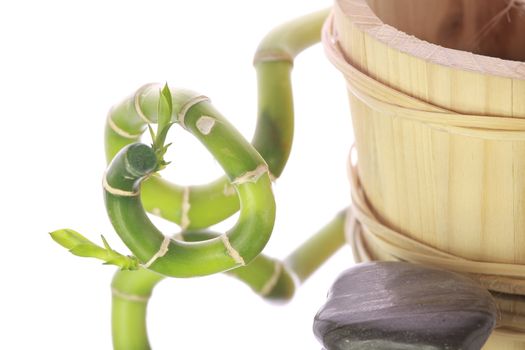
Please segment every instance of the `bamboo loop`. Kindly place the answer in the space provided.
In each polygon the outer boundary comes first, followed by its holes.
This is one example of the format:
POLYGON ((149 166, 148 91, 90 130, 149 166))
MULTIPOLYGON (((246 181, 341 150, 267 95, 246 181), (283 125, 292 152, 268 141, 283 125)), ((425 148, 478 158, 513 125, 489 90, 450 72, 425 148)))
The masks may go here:
POLYGON ((339 45, 333 22, 333 14, 331 14, 325 23, 322 33, 322 39, 325 51, 329 59, 344 75, 347 81, 347 87, 353 95, 374 110, 386 115, 418 121, 430 126, 450 133, 486 139, 503 140, 525 140, 525 119, 483 115, 465 114, 448 110, 410 96, 388 86, 368 76, 349 63, 339 45))
MULTIPOLYGON (((238 187, 238 195, 241 206, 240 216, 235 226, 221 237, 197 243, 187 244, 172 240, 167 236, 163 235, 147 217, 139 196, 131 196, 145 179, 158 170, 159 162, 153 148, 139 143, 128 145, 117 154, 108 167, 106 175, 105 194, 106 209, 116 232, 139 260, 145 262, 144 267, 165 275, 175 277, 189 277, 220 272, 249 263, 261 252, 271 235, 275 212, 275 204, 266 164, 258 152, 245 141, 232 126, 228 124, 209 102, 199 101, 200 96, 194 93, 186 94, 170 94, 169 98, 176 101, 175 113, 181 110, 186 114, 185 127, 205 145, 215 157, 230 179, 243 179, 254 184, 238 187), (203 115, 214 116, 218 123, 212 134, 203 136, 198 131, 196 124, 203 115), (195 107, 190 112, 188 106, 195 107)), ((187 186, 183 196, 182 229, 189 225, 190 192, 187 186)))
MULTIPOLYGON (((273 229, 275 207, 271 184, 282 172, 291 148, 293 132, 293 108, 290 75, 293 58, 304 49, 319 41, 321 25, 329 11, 324 10, 300 18, 281 27, 263 40, 255 60, 259 84, 259 115, 253 144, 260 152, 251 147, 209 103, 209 98, 186 90, 177 90, 172 94, 166 85, 162 88, 156 84, 145 85, 110 111, 106 124, 106 156, 110 163, 103 179, 104 196, 107 212, 115 230, 134 255, 126 257, 113 251, 102 236, 106 251, 92 244, 95 253, 89 255, 73 254, 98 258, 120 267, 112 282, 112 321, 113 343, 115 349, 150 348, 146 330, 146 306, 154 286, 166 277, 190 277, 220 272, 237 277, 266 299, 280 301, 290 300, 297 287, 308 278, 344 244, 344 221, 346 210, 342 211, 322 229, 298 247, 283 261, 272 259, 260 254, 273 229), (167 146, 164 142, 168 128, 176 122, 199 139, 211 152, 226 172, 226 176, 206 186, 183 187, 167 183, 154 174, 168 164, 162 159, 167 146), (175 222, 180 221, 182 231, 172 237, 163 235, 145 214, 144 197, 151 197, 150 212, 160 216, 175 206, 175 222), (223 235, 204 231, 195 231, 195 227, 208 226, 240 209, 240 217, 233 228, 223 235), (132 142, 149 128, 153 139, 152 146, 132 142), (270 55, 272 46, 279 52, 286 52, 289 56, 270 55), (142 185, 145 180, 151 180, 152 184, 147 192, 142 185), (150 122, 159 124, 156 133, 150 127, 150 122), (237 203, 227 198, 235 195, 239 197, 237 203)), ((66 229, 51 237, 69 250, 72 246, 91 242, 72 230, 66 229)))
MULTIPOLYGON (((329 8, 299 18, 284 24, 267 35, 260 44, 255 55, 254 64, 257 72, 258 90, 258 116, 252 144, 265 160, 268 165, 269 175, 273 181, 281 175, 290 154, 294 127, 294 116, 291 80, 292 60, 303 50, 319 41, 322 24, 329 12, 329 8)), ((160 85, 154 84, 146 84, 133 94, 112 108, 105 129, 106 155, 108 162, 125 146, 135 140, 126 137, 110 125, 111 121, 128 134, 144 133, 146 124, 158 122, 157 109, 160 85)), ((231 185, 226 177, 222 177, 208 184, 191 186, 191 212, 188 216, 187 229, 201 229, 216 224, 240 210, 235 188, 223 190, 231 185)), ((149 179, 142 186, 141 198, 145 209, 151 213, 156 208, 163 218, 184 226, 181 205, 183 195, 183 187, 169 182, 158 175, 149 179)), ((211 120, 204 117, 196 127, 202 136, 211 137, 219 126, 216 120, 212 125, 211 120)), ((191 104, 176 109, 181 112, 171 116, 171 122, 177 122, 184 127, 186 123, 186 118, 194 109, 191 104)), ((207 97, 191 95, 187 98, 195 98, 195 103, 206 101, 207 97)), ((182 90, 178 94, 190 93, 182 90)))

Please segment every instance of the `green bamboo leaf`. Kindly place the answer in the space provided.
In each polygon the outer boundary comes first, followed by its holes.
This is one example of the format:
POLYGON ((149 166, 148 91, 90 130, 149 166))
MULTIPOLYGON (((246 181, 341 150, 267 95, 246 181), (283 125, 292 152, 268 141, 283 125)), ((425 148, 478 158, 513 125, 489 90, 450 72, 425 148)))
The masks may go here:
POLYGON ((71 229, 61 229, 49 233, 53 240, 62 246, 68 249, 72 249, 78 245, 85 244, 92 244, 90 241, 79 233, 71 229))
MULTIPOLYGON (((158 106, 158 123, 157 134, 163 133, 165 128, 167 128, 170 123, 171 119, 172 111, 172 98, 171 93, 167 84, 167 82, 160 91, 160 96, 158 106)), ((163 142, 158 142, 155 144, 162 148, 163 142)))
POLYGON ((162 159, 162 157, 166 152, 167 149, 171 143, 165 146, 164 144, 167 136, 167 134, 170 128, 174 123, 170 121, 163 129, 158 131, 156 142, 156 148, 155 150, 161 158, 159 159, 162 159))
POLYGON ((172 100, 172 95, 168 85, 166 81, 164 88, 163 86, 163 88, 162 93, 167 100, 169 107, 170 113, 170 115, 173 109, 172 100))
POLYGON ((90 257, 97 258, 102 260, 106 260, 108 256, 107 251, 104 249, 90 242, 89 244, 80 244, 71 249, 70 250, 71 253, 77 256, 84 257, 90 257))
POLYGON ((156 140, 156 136, 154 131, 150 124, 147 125, 150 135, 150 136, 152 140, 153 145, 152 145, 155 149, 156 140))
POLYGON ((105 247, 107 251, 112 252, 113 252, 113 250, 109 245, 109 244, 103 235, 101 235, 101 238, 103 242, 104 246, 105 247))
POLYGON ((105 261, 105 264, 110 264, 118 266, 122 269, 131 270, 138 269, 140 265, 138 259, 133 256, 125 256, 113 250, 110 246, 105 237, 101 235, 104 248, 99 246, 92 242, 76 231, 69 229, 61 229, 50 233, 52 239, 62 246, 68 249, 73 254, 77 256, 95 258, 105 261))

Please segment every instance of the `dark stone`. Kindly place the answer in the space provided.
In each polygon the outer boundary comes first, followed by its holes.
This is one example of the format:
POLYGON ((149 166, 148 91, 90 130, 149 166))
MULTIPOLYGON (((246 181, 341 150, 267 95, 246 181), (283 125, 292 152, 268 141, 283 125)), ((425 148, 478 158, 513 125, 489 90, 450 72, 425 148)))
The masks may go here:
POLYGON ((328 293, 328 300, 315 317, 314 324, 314 333, 327 350, 480 350, 495 326, 497 311, 493 298, 488 291, 471 279, 452 272, 401 262, 374 262, 355 266, 341 274, 328 293))

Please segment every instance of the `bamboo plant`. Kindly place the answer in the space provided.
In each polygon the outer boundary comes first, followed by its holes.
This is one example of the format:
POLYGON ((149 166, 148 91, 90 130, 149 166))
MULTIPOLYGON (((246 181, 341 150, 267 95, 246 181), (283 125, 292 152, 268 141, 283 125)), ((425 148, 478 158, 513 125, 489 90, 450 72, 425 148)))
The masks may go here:
POLYGON ((303 50, 319 41, 321 28, 328 11, 324 10, 298 19, 278 27, 264 38, 257 51, 254 60, 258 81, 258 113, 255 135, 251 144, 215 109, 206 96, 187 90, 169 88, 167 84, 147 84, 111 109, 106 120, 105 143, 108 165, 103 177, 106 210, 115 231, 130 250, 130 255, 121 254, 112 249, 103 236, 101 247, 72 229, 60 229, 51 233, 52 238, 75 255, 96 258, 119 268, 112 282, 112 323, 113 345, 115 349, 150 349, 146 328, 146 308, 153 289, 157 283, 168 277, 183 278, 224 272, 241 280, 264 298, 272 300, 289 300, 297 287, 344 244, 343 228, 346 210, 337 214, 333 220, 282 261, 261 254, 272 233, 275 216, 275 204, 271 182, 282 174, 291 150, 294 126, 292 90, 290 77, 294 58, 303 50), (170 163, 165 158, 169 130, 176 123, 198 139, 216 159, 225 172, 225 176, 206 185, 183 187, 163 179, 158 173, 170 163), (146 211, 180 225, 181 232, 174 236, 165 235, 151 222, 146 211), (207 228, 229 217, 240 211, 237 223, 225 233, 210 232, 207 228), (139 142, 146 129, 151 136, 152 145, 139 142))
MULTIPOLYGON (((107 214, 117 234, 131 252, 129 256, 115 252, 104 236, 100 247, 72 229, 61 229, 50 233, 54 240, 77 256, 96 258, 119 268, 112 281, 112 329, 114 350, 150 349, 146 323, 147 304, 155 286, 163 279, 201 276, 224 272, 244 282, 256 293, 268 300, 286 301, 292 298, 296 288, 345 243, 344 228, 346 220, 349 237, 355 238, 358 232, 368 230, 362 217, 366 194, 357 189, 355 175, 352 181, 353 209, 342 211, 329 223, 282 260, 265 256, 262 252, 273 232, 276 205, 271 182, 282 174, 291 150, 294 126, 292 91, 290 77, 294 59, 303 50, 320 40, 321 28, 329 11, 325 10, 298 19, 278 27, 264 38, 255 55, 254 62, 258 79, 258 112, 255 136, 250 144, 213 106, 208 97, 190 90, 169 88, 167 84, 147 84, 112 108, 107 117, 105 135, 107 166, 102 183, 107 214), (223 168, 225 176, 203 186, 180 186, 163 179, 159 173, 170 163, 165 159, 169 129, 176 124, 189 132, 203 144, 223 168), (182 231, 173 236, 164 235, 151 221, 147 212, 178 224, 182 231), (240 216, 234 226, 225 233, 212 232, 208 228, 238 211, 240 216), (139 141, 147 130, 153 142, 147 145, 139 141)), ((326 350, 375 349, 454 349, 479 350, 496 326, 499 311, 494 299, 487 289, 471 279, 444 269, 415 264, 393 255, 395 261, 364 263, 344 272, 333 285, 325 304, 314 319, 314 333, 326 350)), ((357 258, 365 250, 356 243, 354 248, 357 258)), ((334 50, 338 44, 333 40, 323 42, 334 50)))

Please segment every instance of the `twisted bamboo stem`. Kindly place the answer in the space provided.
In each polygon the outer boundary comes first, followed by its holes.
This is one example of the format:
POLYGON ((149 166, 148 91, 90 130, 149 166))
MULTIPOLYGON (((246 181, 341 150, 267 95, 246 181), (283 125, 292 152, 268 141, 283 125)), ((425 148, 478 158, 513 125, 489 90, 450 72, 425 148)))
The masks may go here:
MULTIPOLYGON (((302 50, 318 41, 321 25, 328 12, 322 11, 284 25, 273 31, 263 40, 255 56, 254 63, 257 70, 259 93, 259 114, 255 135, 252 143, 267 162, 271 174, 277 177, 282 173, 290 152, 293 135, 293 108, 290 75, 294 57, 302 50)), ((227 272, 248 284, 251 288, 262 296, 269 299, 286 300, 292 297, 297 284, 305 280, 326 260, 344 244, 343 228, 344 224, 344 212, 340 212, 333 221, 292 253, 282 262, 259 255, 249 265, 231 270, 227 272)), ((185 188, 170 183, 159 178, 150 178, 144 185, 142 195, 144 206, 158 215, 180 224, 185 228, 207 226, 228 216, 237 209, 237 203, 224 179, 220 179, 208 185, 185 188), (192 209, 191 217, 184 209, 184 202, 192 209), (183 203, 179 207, 173 203, 183 203), (208 216, 197 216, 204 213, 208 216)), ((138 273, 121 271, 116 274, 113 286, 113 333, 115 349, 128 349, 130 344, 141 349, 149 349, 145 322, 146 302, 126 300, 120 297, 121 293, 135 295, 136 290, 127 288, 129 282, 140 289, 146 287, 146 292, 138 295, 148 296, 160 279, 144 277, 145 273, 155 274, 145 270, 138 273), (141 339, 134 339, 132 343, 128 343, 125 334, 136 334, 141 339), (120 320, 131 315, 138 320, 120 320), (129 303, 129 310, 125 307, 129 303)), ((191 232, 184 232, 180 236, 189 241, 210 240, 210 234, 191 232)), ((134 111, 142 113, 144 107, 137 108, 148 94, 141 92, 135 96, 134 111)), ((112 149, 111 145, 119 143, 109 140, 116 134, 109 130, 107 140, 108 158, 112 157, 116 149, 112 149)), ((124 105, 130 103, 128 98, 124 105)), ((111 114, 107 121, 112 120, 111 114)), ((139 126, 134 131, 138 132, 139 126)))
POLYGON ((151 222, 145 213, 140 198, 140 183, 156 171, 158 164, 154 150, 145 144, 135 143, 124 147, 111 162, 104 178, 104 189, 107 212, 116 231, 124 242, 144 266, 167 276, 178 277, 186 277, 216 273, 247 264, 261 252, 272 232, 275 214, 275 205, 267 166, 263 159, 221 115, 208 101, 197 94, 185 91, 172 93, 173 107, 173 114, 178 116, 178 121, 207 147, 225 171, 230 182, 235 188, 241 205, 240 216, 236 224, 228 233, 204 242, 189 244, 164 236, 151 222))
MULTIPOLYGON (((259 95, 259 113, 255 135, 252 143, 267 162, 271 174, 276 177, 280 176, 288 158, 293 137, 293 107, 290 74, 294 57, 301 51, 319 40, 321 26, 328 11, 322 11, 286 24, 271 32, 262 42, 255 56, 254 63, 257 70, 259 95)), ((245 282, 263 297, 271 299, 286 300, 292 297, 297 284, 305 280, 344 243, 343 228, 345 216, 341 213, 323 229, 286 258, 283 263, 260 255, 248 265, 228 272, 245 282)), ((145 207, 156 214, 180 224, 185 229, 208 226, 227 217, 237 210, 238 204, 225 179, 219 179, 206 186, 180 187, 157 177, 152 177, 142 186, 142 199, 145 207), (185 204, 192 209, 191 213, 185 210, 185 204)), ((149 349, 145 321, 147 302, 123 299, 121 295, 135 295, 148 296, 160 278, 151 278, 143 276, 150 272, 144 270, 139 273, 122 271, 118 272, 113 283, 113 333, 115 349, 127 349, 131 344, 139 349, 149 349), (146 293, 137 294, 135 289, 124 288, 130 285, 145 288, 146 293), (141 338, 127 344, 126 334, 131 333, 141 338)), ((110 114, 106 131, 107 158, 111 159, 118 149, 139 138, 125 137, 116 133, 109 123, 118 120, 131 135, 138 135, 143 127, 140 119, 154 121, 154 103, 148 100, 155 92, 144 87, 133 98, 133 106, 130 98, 117 107, 116 111, 124 107, 126 114, 136 116, 131 119, 118 118, 122 115, 116 112, 110 114)), ((209 235, 186 232, 181 235, 186 240, 210 240, 209 235)))
MULTIPOLYGON (((334 219, 282 261, 270 258, 264 255, 259 255, 248 265, 227 271, 226 274, 235 277, 245 283, 255 292, 265 299, 270 301, 285 302, 292 298, 297 287, 303 282, 344 244, 344 225, 345 217, 345 210, 339 213, 334 219)), ((146 314, 148 301, 156 284, 166 277, 149 270, 141 269, 134 271, 118 271, 113 279, 112 288, 112 329, 114 350, 121 350, 136 349, 145 350, 150 349, 146 326, 146 314)), ((188 242, 195 242, 209 240, 219 234, 209 232, 183 232, 180 238, 188 242)))
POLYGON ((319 40, 321 27, 328 9, 295 20, 272 31, 259 46, 253 62, 258 74, 259 110, 255 134, 251 145, 213 108, 207 97, 187 90, 170 91, 157 84, 148 84, 113 108, 108 115, 105 133, 106 157, 110 163, 103 180, 106 208, 115 230, 134 255, 126 257, 112 250, 103 238, 104 248, 99 247, 72 230, 57 230, 50 235, 75 255, 95 257, 129 270, 118 270, 112 283, 113 304, 112 315, 114 349, 150 349, 146 328, 147 303, 156 284, 166 277, 187 277, 224 272, 241 280, 266 299, 284 301, 292 297, 297 286, 307 278, 344 243, 343 227, 344 213, 337 215, 332 222, 298 248, 282 262, 259 254, 271 235, 275 214, 275 206, 270 179, 280 176, 289 157, 293 136, 293 104, 290 75, 295 55, 319 40), (226 176, 204 186, 182 187, 164 180, 155 173, 166 164, 162 156, 165 151, 164 141, 168 128, 175 122, 189 131, 205 145, 225 170, 226 176), (145 210, 179 224, 184 231, 176 237, 169 237, 162 234, 147 217, 145 210), (221 221, 240 209, 240 217, 235 226, 224 235, 195 230, 221 221), (155 140, 151 148, 138 142, 147 127, 155 140), (150 128, 151 123, 158 123, 157 136, 150 128))
MULTIPOLYGON (((254 58, 254 65, 257 71, 258 85, 258 115, 255 133, 252 143, 267 163, 272 178, 277 178, 281 175, 289 156, 292 144, 294 123, 293 100, 290 75, 293 65, 293 59, 303 50, 319 41, 322 24, 328 13, 327 9, 297 19, 278 27, 266 36, 261 43, 254 58)), ((154 176, 143 182, 141 197, 144 206, 147 211, 190 229, 206 228, 223 220, 239 210, 239 202, 227 179, 223 177, 207 185, 186 187, 173 184, 158 176, 154 176), (184 210, 185 203, 189 210, 184 210)), ((160 86, 156 84, 148 84, 113 108, 108 114, 105 131, 106 157, 109 162, 125 146, 138 141, 146 128, 146 124, 158 122, 157 108, 160 86)), ((171 121, 178 121, 180 116, 174 114, 171 121)))

